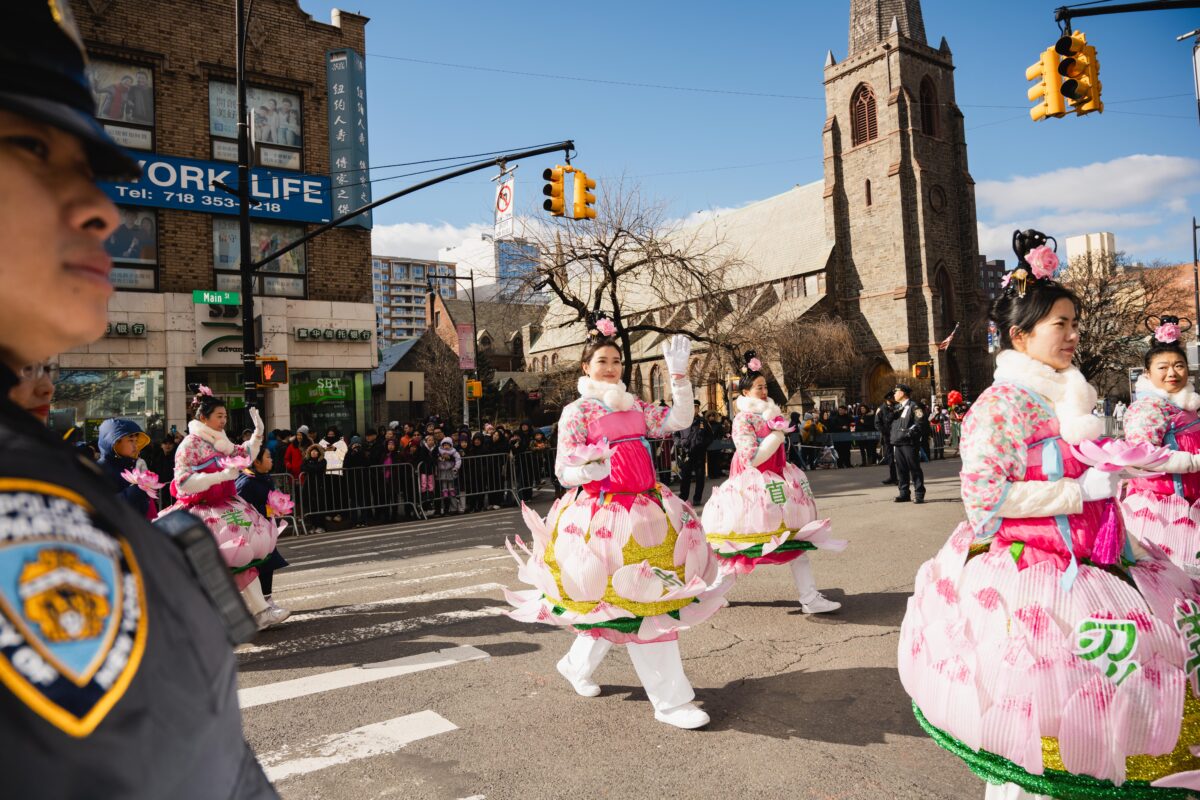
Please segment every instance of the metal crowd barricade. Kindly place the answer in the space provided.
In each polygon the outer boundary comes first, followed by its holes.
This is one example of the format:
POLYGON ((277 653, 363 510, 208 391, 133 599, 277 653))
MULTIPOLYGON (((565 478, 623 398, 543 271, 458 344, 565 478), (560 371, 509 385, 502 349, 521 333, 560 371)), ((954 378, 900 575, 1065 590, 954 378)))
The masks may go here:
POLYGON ((278 517, 272 517, 272 519, 282 519, 288 521, 288 528, 284 531, 284 535, 303 535, 306 531, 304 524, 301 502, 298 490, 298 482, 290 473, 274 473, 269 476, 274 490, 287 494, 293 502, 293 510, 291 514, 278 517))
POLYGON ((308 478, 300 484, 296 515, 309 527, 316 526, 311 517, 334 517, 349 514, 351 524, 367 524, 383 512, 397 512, 409 507, 414 517, 424 518, 416 472, 411 464, 400 463, 353 467, 341 467, 334 471, 308 478))
POLYGON ((662 438, 646 440, 649 446, 652 462, 659 482, 668 485, 678 477, 678 468, 674 461, 675 443, 671 436, 662 438))
POLYGON ((492 454, 462 457, 458 473, 452 480, 439 480, 436 466, 422 464, 418 472, 421 508, 426 515, 436 511, 444 513, 471 510, 481 510, 488 507, 503 505, 510 500, 515 504, 518 499, 514 458, 508 453, 492 454))
POLYGON ((559 487, 554 472, 556 448, 545 448, 538 450, 530 449, 515 455, 512 472, 515 480, 515 488, 519 498, 527 503, 537 494, 545 492, 557 493, 559 487))

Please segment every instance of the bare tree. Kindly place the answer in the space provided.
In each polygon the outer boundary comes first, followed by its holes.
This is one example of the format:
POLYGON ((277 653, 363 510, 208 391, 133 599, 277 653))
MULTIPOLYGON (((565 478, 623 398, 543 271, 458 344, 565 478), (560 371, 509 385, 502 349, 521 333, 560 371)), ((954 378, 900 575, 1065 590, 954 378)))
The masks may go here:
POLYGON ((730 272, 742 263, 717 236, 702 227, 687 228, 667 221, 661 207, 645 203, 639 192, 617 184, 601 193, 595 221, 555 220, 535 234, 544 257, 529 281, 534 290, 548 289, 568 311, 567 325, 582 323, 590 312, 605 310, 617 323, 627 382, 633 365, 633 343, 645 335, 685 334, 695 341, 729 349, 731 345, 721 333, 730 329, 728 316, 735 310, 726 288, 730 272))
POLYGON ((1081 300, 1080 342, 1076 351, 1075 362, 1086 378, 1104 395, 1116 392, 1127 383, 1127 369, 1140 363, 1149 335, 1144 323, 1147 314, 1158 314, 1173 306, 1177 299, 1172 289, 1173 273, 1168 269, 1132 265, 1124 252, 1111 254, 1090 255, 1073 258, 1061 280, 1073 290, 1081 300))
POLYGON ((776 352, 763 355, 776 358, 781 368, 783 381, 789 395, 844 376, 858 361, 860 354, 856 338, 850 325, 840 318, 823 315, 818 317, 781 321, 762 333, 760 340, 772 342, 776 352))
POLYGON ((425 391, 425 407, 427 415, 437 414, 446 419, 457 419, 462 415, 463 373, 459 368, 458 355, 432 330, 427 330, 413 348, 414 368, 424 373, 425 391))

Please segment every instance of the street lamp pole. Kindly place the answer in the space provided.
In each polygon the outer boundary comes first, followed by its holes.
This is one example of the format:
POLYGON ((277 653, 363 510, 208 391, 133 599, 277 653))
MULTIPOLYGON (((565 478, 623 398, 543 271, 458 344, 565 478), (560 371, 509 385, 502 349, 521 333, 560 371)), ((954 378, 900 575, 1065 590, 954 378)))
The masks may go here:
POLYGON ((250 139, 245 72, 245 54, 248 22, 245 11, 245 0, 236 0, 236 81, 238 128, 238 180, 240 265, 242 316, 242 341, 243 392, 247 410, 258 403, 257 381, 256 340, 254 325, 254 285, 256 277, 251 257, 250 224, 250 139))
POLYGON ((1194 301, 1194 307, 1197 320, 1200 320, 1200 252, 1197 248, 1197 231, 1198 227, 1196 217, 1193 217, 1192 222, 1193 254, 1194 301))

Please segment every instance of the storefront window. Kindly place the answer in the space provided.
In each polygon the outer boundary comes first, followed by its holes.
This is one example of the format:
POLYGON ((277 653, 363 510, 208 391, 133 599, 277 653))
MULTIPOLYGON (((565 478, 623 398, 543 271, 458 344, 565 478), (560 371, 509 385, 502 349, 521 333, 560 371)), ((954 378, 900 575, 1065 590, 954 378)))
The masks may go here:
MULTIPOLYGON (((225 432, 232 438, 243 431, 252 427, 245 405, 242 371, 238 369, 188 369, 185 373, 186 385, 202 384, 209 387, 214 395, 225 401, 229 419, 225 432)), ((187 418, 191 418, 192 410, 189 404, 187 418)), ((187 398, 190 404, 191 392, 187 398)))
POLYGON ((355 432, 361 435, 371 423, 367 415, 369 395, 368 387, 369 373, 338 370, 298 370, 291 373, 289 388, 292 428, 308 424, 313 436, 322 437, 329 427, 335 427, 343 435, 355 432))
POLYGON ((85 70, 96 106, 96 115, 116 142, 124 147, 145 150, 154 150, 154 86, 153 71, 148 67, 127 63, 96 59, 90 61, 85 70))
POLYGON ((50 419, 50 428, 63 434, 72 428, 82 429, 87 440, 95 443, 100 425, 104 420, 114 417, 127 418, 136 422, 156 441, 164 436, 165 402, 164 370, 104 370, 62 369, 56 384, 50 419))
POLYGON ((151 209, 119 207, 121 222, 105 243, 105 249, 115 264, 109 278, 116 289, 123 290, 155 291, 157 287, 157 214, 151 209))
MULTIPOLYGON (((264 265, 256 279, 256 293, 262 295, 304 298, 305 294, 305 248, 301 246, 264 265)), ((222 291, 241 291, 239 220, 213 217, 213 255, 216 274, 216 289, 222 291)), ((294 241, 304 234, 304 226, 261 222, 256 222, 251 225, 252 258, 259 259, 294 241)))

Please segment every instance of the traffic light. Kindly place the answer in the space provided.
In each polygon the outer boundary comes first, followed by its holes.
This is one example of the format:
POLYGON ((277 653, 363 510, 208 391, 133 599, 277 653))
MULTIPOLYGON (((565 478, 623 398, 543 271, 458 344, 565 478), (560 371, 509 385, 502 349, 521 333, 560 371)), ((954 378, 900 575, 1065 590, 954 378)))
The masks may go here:
POLYGON ((931 376, 931 362, 917 362, 913 364, 911 369, 913 379, 929 380, 931 376))
POLYGON ((1030 117, 1036 122, 1048 116, 1061 118, 1065 113, 1065 104, 1061 88, 1059 68, 1060 55, 1052 46, 1043 52, 1038 62, 1027 68, 1026 75, 1027 81, 1041 79, 1039 83, 1028 90, 1028 97, 1030 101, 1042 100, 1030 110, 1030 117))
POLYGON ((258 363, 259 367, 259 385, 266 386, 288 383, 288 361, 281 359, 260 359, 258 363))
POLYGON ((553 216, 565 216, 564 182, 565 172, 571 168, 557 165, 553 169, 548 168, 544 170, 543 177, 547 182, 543 189, 543 194, 548 197, 543 204, 543 208, 553 216))
POLYGON ((1060 38, 1054 49, 1061 58, 1058 70, 1064 79, 1061 85, 1061 92, 1069 101, 1077 115, 1083 115, 1095 111, 1103 111, 1103 105, 1100 99, 1101 85, 1099 79, 1099 65, 1095 48, 1086 43, 1086 35, 1080 31, 1075 31, 1071 35, 1060 38))
POLYGON ((591 179, 582 170, 575 170, 573 189, 573 215, 576 220, 595 219, 596 211, 592 206, 596 200, 596 196, 589 191, 596 188, 596 181, 591 179))
POLYGON ((482 398, 482 382, 478 380, 468 380, 466 383, 467 400, 477 400, 482 398))

